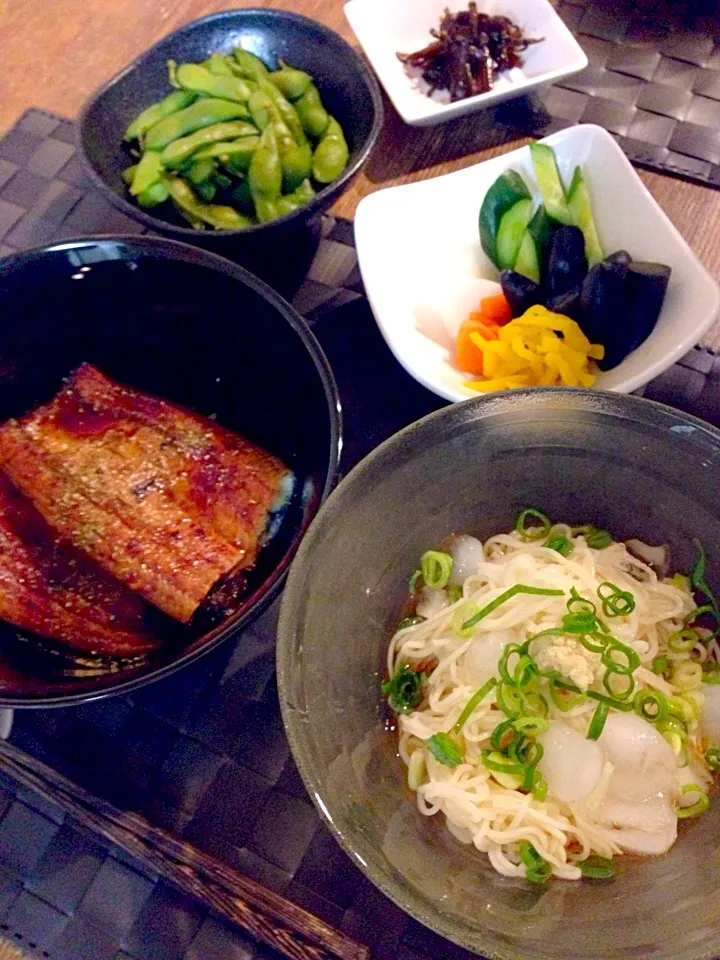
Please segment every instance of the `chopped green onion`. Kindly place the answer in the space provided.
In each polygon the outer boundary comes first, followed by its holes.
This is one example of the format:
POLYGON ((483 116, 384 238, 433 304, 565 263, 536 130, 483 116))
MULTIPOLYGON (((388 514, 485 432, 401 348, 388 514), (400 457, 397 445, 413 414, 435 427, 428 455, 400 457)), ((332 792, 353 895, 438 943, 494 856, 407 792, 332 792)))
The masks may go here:
POLYGON ((699 798, 693 805, 686 807, 679 807, 676 811, 677 817, 681 819, 695 817, 705 812, 709 806, 709 798, 706 792, 698 786, 694 784, 684 784, 681 788, 681 794, 685 795, 689 793, 699 793, 699 798))
POLYGON ((601 734, 605 725, 609 710, 609 706, 604 703, 599 703, 594 712, 586 735, 587 740, 597 741, 601 734))
POLYGON ((674 696, 667 698, 667 703, 670 714, 687 724, 693 722, 696 718, 696 712, 693 706, 684 698, 674 696))
POLYGON ((633 595, 628 591, 624 591, 616 585, 609 581, 605 581, 598 587, 597 592, 599 598, 600 598, 605 616, 610 617, 622 616, 630 614, 635 608, 635 601, 633 595))
MULTIPOLYGON (((583 695, 600 703, 604 703, 613 708, 623 712, 629 712, 633 709, 633 705, 623 700, 607 696, 599 692, 588 690, 583 695)), ((568 690, 579 694, 583 694, 582 690, 572 682, 557 678, 553 682, 561 689, 568 690)))
POLYGON ((583 534, 585 538, 588 546, 594 549, 603 549, 610 545, 614 540, 608 531, 602 530, 593 525, 584 525, 572 529, 575 535, 583 534))
POLYGON ((715 771, 720 771, 720 749, 716 747, 708 749, 705 755, 705 761, 710 768, 715 771))
POLYGON ((574 545, 570 539, 563 535, 556 535, 549 538, 544 545, 546 547, 557 552, 563 556, 566 557, 570 556, 574 549, 574 545))
POLYGON ((518 854, 522 862, 526 868, 526 877, 531 882, 541 884, 546 882, 552 873, 552 867, 550 863, 543 858, 529 841, 521 841, 518 845, 518 854))
POLYGON ((508 644, 505 648, 498 664, 498 671, 503 681, 512 686, 523 687, 527 685, 536 671, 534 660, 527 654, 523 652, 523 648, 517 644, 508 644), (518 655, 518 659, 511 673, 508 660, 514 655, 518 655))
POLYGON ((467 626, 467 624, 472 618, 478 609, 477 605, 470 600, 460 606, 453 614, 451 624, 453 631, 462 639, 468 639, 474 635, 474 625, 467 626))
POLYGON ((420 569, 416 569, 409 579, 409 589, 411 594, 414 594, 416 592, 418 581, 422 576, 422 572, 420 569))
POLYGON ((535 799, 542 803, 546 799, 548 791, 548 782, 539 771, 535 771, 535 777, 531 791, 535 799))
POLYGON ((539 588, 523 584, 516 584, 501 594, 488 604, 477 612, 476 614, 463 624, 464 628, 476 625, 481 620, 492 612, 508 600, 519 594, 546 596, 563 596, 563 590, 539 588))
POLYGON ((596 605, 590 600, 582 597, 573 585, 570 592, 570 598, 567 602, 566 606, 569 613, 589 613, 596 614, 596 605))
POLYGON ((446 733, 442 732, 435 734, 425 741, 426 745, 435 758, 441 763, 450 767, 454 767, 460 764, 463 760, 463 752, 457 743, 446 733))
POLYGON ((709 604, 703 604, 692 610, 685 618, 684 622, 686 626, 692 623, 699 617, 708 614, 713 614, 713 607, 709 604))
POLYGON ((549 725, 547 721, 544 717, 534 716, 525 716, 509 721, 515 729, 515 730, 524 735, 529 736, 537 736, 548 731, 549 725))
POLYGON ((555 679, 550 681, 550 695, 556 707, 562 711, 566 712, 584 702, 586 696, 577 688, 579 692, 575 693, 565 687, 559 685, 555 679))
POLYGON ((545 538, 549 533, 552 525, 550 519, 541 511, 534 508, 527 508, 518 514, 516 519, 515 530, 523 539, 530 541, 534 541, 545 538), (528 526, 528 521, 537 521, 537 523, 532 523, 528 526))
POLYGON ((577 863, 577 865, 585 877, 592 879, 607 879, 615 876, 615 868, 612 860, 596 855, 591 855, 585 860, 577 863))
POLYGON ((635 682, 634 677, 630 674, 618 671, 608 669, 603 678, 603 686, 607 692, 612 697, 619 701, 627 701, 632 695, 635 689, 635 682))
POLYGON ((524 703, 521 691, 517 688, 502 682, 498 684, 496 692, 496 702, 499 709, 508 717, 514 718, 524 714, 524 703))
POLYGON ((695 689, 702 683, 703 672, 702 667, 699 663, 691 661, 685 661, 676 665, 671 678, 672 683, 683 691, 695 689))
POLYGON ((531 690, 521 692, 525 716, 530 716, 544 718, 548 716, 549 710, 549 706, 546 699, 540 694, 531 690))
POLYGON ((485 767, 491 771, 509 774, 524 774, 524 768, 522 764, 505 756, 498 751, 486 749, 481 751, 482 762, 485 767))
POLYGON ((720 664, 714 663, 707 663, 703 665, 702 682, 713 685, 720 684, 720 664))
POLYGON ((589 636, 586 635, 579 637, 580 642, 585 648, 591 652, 601 654, 607 649, 607 638, 601 634, 594 632, 589 636), (597 642, 592 642, 594 640, 597 642))
POLYGON ((636 713, 651 723, 658 723, 664 721, 669 716, 669 709, 666 697, 660 692, 644 689, 639 691, 634 695, 633 706, 636 713))
POLYGON ((698 557, 691 571, 690 578, 693 587, 706 598, 717 623, 720 624, 720 608, 706 577, 707 558, 703 546, 699 540, 695 540, 694 544, 698 552, 698 557))
POLYGON ((675 632, 670 635, 667 642, 670 650, 676 653, 688 652, 696 645, 699 639, 698 635, 694 630, 686 628, 675 632))
POLYGON ((477 707, 483 700, 495 687, 497 682, 495 678, 491 678, 472 696, 462 711, 453 728, 453 732, 459 732, 477 707))
POLYGON ((423 622, 425 618, 417 615, 414 615, 403 618, 397 625, 396 632, 416 625, 423 622))
POLYGON ((407 712, 419 704, 422 696, 421 689, 422 674, 411 670, 405 664, 391 679, 382 685, 382 691, 388 698, 390 707, 397 713, 407 712))
POLYGON ((525 762, 526 764, 524 772, 523 789, 530 792, 534 783, 536 768, 544 753, 544 749, 542 745, 535 740, 531 740, 528 745, 525 751, 525 762))
POLYGON ((657 724, 657 728, 670 745, 677 757, 686 762, 686 756, 687 732, 683 724, 675 718, 669 716, 669 718, 657 724))
POLYGON ((597 627, 597 619, 595 613, 588 611, 579 611, 581 612, 569 613, 563 616, 562 623, 563 631, 568 633, 583 634, 587 634, 595 632, 597 627))
POLYGON ((506 752, 510 746, 516 742, 519 738, 512 719, 506 719, 498 724, 493 730, 490 737, 490 743, 494 750, 506 752))
POLYGON ((421 559, 421 572, 426 585, 435 589, 442 589, 447 585, 452 571, 453 559, 451 555, 440 551, 431 550, 425 552, 421 559))
POLYGON ((666 655, 659 655, 654 658, 651 664, 652 672, 658 675, 663 674, 668 670, 668 659, 666 655))
POLYGON ((451 603, 455 603, 462 598, 463 594, 463 589, 461 585, 457 584, 450 584, 447 588, 448 597, 451 603))
POLYGON ((632 648, 613 637, 607 637, 605 650, 601 656, 601 661, 610 672, 622 674, 630 674, 636 670, 640 665, 640 659, 638 655, 632 648), (625 662, 615 660, 614 654, 618 654, 625 658, 625 662))
POLYGON ((671 584, 678 589, 682 590, 689 593, 690 591, 690 578, 683 574, 675 572, 671 578, 671 584))

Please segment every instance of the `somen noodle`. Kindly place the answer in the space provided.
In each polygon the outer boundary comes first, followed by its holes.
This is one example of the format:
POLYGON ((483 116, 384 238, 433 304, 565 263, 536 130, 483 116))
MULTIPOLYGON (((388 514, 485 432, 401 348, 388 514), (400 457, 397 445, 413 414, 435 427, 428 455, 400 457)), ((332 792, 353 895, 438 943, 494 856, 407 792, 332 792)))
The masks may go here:
POLYGON ((481 542, 470 536, 454 537, 449 552, 428 550, 410 582, 414 613, 401 622, 389 645, 385 694, 398 717, 399 751, 421 814, 441 814, 454 838, 485 853, 498 873, 542 882, 552 875, 569 880, 612 875, 612 858, 627 852, 654 855, 665 853, 676 840, 678 820, 706 810, 713 771, 720 763, 720 693, 716 631, 720 623, 720 611, 705 578, 704 551, 690 577, 664 578, 604 531, 552 523, 538 510, 522 512, 515 530, 481 542))

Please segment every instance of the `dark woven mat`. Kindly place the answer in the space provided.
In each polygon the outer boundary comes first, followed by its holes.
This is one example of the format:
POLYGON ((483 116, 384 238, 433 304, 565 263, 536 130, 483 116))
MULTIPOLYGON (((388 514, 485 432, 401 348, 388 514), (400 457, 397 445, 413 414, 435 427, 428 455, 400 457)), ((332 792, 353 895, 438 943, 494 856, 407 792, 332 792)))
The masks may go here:
MULTIPOLYGON (((589 66, 581 73, 550 88, 539 98, 549 116, 529 115, 524 122, 533 132, 545 133, 576 123, 595 123, 612 132, 631 161, 665 172, 669 172, 716 187, 720 184, 720 7, 715 0, 560 0, 555 5, 589 57, 589 66)), ((503 120, 513 123, 513 108, 502 113, 503 120)))
MULTIPOLYGON (((371 947, 376 960, 466 960, 469 955, 430 932, 399 910, 369 883, 334 842, 309 801, 291 757, 279 715, 274 675, 275 607, 237 639, 177 675, 134 694, 78 708, 17 712, 12 741, 118 806, 138 811, 323 917, 371 947)), ((12 938, 34 957, 79 960, 277 960, 271 952, 257 946, 116 849, 108 849, 53 806, 0 777, 0 936, 12 938)), ((344 470, 402 425, 442 404, 403 373, 385 347, 362 294, 350 222, 328 218, 318 255, 294 303, 310 320, 335 369, 346 414, 344 470), (363 372, 373 370, 372 385, 363 372)), ((0 253, 64 237, 101 232, 137 232, 139 227, 87 189, 74 156, 72 124, 32 109, 0 143, 0 253)), ((646 389, 646 394, 720 423, 720 360, 698 348, 646 389)))

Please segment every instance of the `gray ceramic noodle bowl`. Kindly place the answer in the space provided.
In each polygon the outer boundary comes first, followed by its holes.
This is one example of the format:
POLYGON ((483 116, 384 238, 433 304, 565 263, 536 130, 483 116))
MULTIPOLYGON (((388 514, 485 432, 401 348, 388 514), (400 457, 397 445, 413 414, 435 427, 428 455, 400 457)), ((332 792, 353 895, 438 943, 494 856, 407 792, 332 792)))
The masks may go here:
POLYGON ((495 874, 483 855, 454 841, 439 820, 422 817, 411 800, 379 693, 380 671, 389 637, 401 609, 409 575, 421 554, 449 532, 469 532, 483 538, 511 527, 517 510, 535 504, 557 520, 597 523, 621 538, 636 535, 650 542, 668 542, 675 568, 688 569, 693 557, 692 537, 702 537, 717 575, 720 570, 720 431, 663 406, 632 397, 585 390, 549 389, 515 392, 453 405, 425 418, 386 442, 350 473, 319 513, 296 557, 284 595, 279 628, 278 671, 282 709, 292 749, 310 793, 347 852, 373 882, 405 910, 446 937, 487 957, 568 960, 639 958, 703 960, 720 956, 720 796, 706 815, 682 826, 677 844, 664 858, 623 862, 611 883, 553 881, 544 888, 495 874))

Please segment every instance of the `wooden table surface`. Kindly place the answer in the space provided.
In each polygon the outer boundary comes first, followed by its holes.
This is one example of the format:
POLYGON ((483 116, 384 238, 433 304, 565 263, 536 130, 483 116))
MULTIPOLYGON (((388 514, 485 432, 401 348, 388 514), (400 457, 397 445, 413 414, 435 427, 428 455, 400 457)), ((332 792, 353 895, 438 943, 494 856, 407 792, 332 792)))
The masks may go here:
MULTIPOLYGON (((244 5, 285 7, 322 21, 355 44, 354 36, 344 17, 341 0, 254 0, 250 3, 220 4, 211 0, 0 0, 0 132, 8 128, 25 109, 35 105, 74 118, 87 95, 145 48, 181 24, 216 11, 244 5)), ((422 179, 472 164, 483 158, 517 146, 517 141, 488 148, 494 133, 479 115, 424 130, 405 126, 386 100, 386 122, 379 142, 364 170, 336 204, 334 212, 351 218, 362 196, 392 184, 422 179)), ((650 172, 639 171, 643 181, 715 277, 720 278, 720 191, 650 172)))

